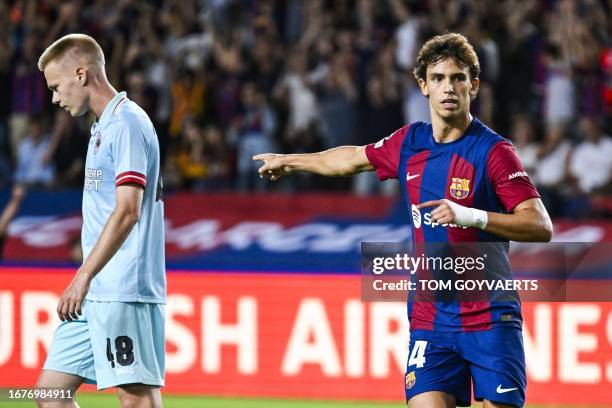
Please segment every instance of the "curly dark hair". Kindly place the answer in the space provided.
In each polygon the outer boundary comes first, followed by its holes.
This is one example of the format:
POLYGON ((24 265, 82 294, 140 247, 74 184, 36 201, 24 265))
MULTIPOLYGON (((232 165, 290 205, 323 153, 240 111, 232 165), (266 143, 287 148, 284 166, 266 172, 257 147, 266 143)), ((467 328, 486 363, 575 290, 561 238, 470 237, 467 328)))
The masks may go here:
POLYGON ((416 79, 426 80, 426 70, 428 66, 435 64, 446 59, 451 58, 462 68, 469 67, 470 80, 478 78, 480 71, 480 67, 477 54, 472 46, 463 35, 456 33, 447 33, 447 34, 435 36, 427 41, 422 47, 417 58, 415 67, 413 73, 416 79))

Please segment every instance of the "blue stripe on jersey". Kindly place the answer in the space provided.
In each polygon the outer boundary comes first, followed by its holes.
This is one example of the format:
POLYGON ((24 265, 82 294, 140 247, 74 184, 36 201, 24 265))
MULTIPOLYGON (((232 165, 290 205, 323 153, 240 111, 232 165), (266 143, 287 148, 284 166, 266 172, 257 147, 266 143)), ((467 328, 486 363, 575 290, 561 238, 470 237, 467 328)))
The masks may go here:
MULTIPOLYGON (((446 183, 440 183, 439 180, 447 180, 449 168, 452 156, 436 151, 432 151, 429 156, 425 169, 421 186, 421 202, 433 200, 439 200, 445 197, 445 193, 446 183)), ((430 228, 424 228, 424 236, 425 242, 448 242, 448 229, 441 226, 437 226, 432 223, 430 228)), ((425 221, 429 214, 437 207, 431 207, 422 209, 421 214, 423 220, 425 221)))

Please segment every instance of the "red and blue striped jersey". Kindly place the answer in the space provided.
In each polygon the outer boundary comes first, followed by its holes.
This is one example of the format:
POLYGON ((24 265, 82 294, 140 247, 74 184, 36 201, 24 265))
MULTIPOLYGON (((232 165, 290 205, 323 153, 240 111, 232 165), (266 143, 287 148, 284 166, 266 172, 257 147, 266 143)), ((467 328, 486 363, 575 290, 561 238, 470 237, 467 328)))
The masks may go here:
MULTIPOLYGON (((511 143, 474 118, 462 137, 450 143, 439 143, 434 140, 431 123, 418 122, 404 126, 379 142, 366 146, 366 154, 380 179, 397 178, 400 182, 407 210, 411 213, 412 236, 414 244, 496 242, 499 253, 491 258, 484 273, 489 276, 473 276, 468 279, 512 279, 508 257, 508 241, 479 229, 459 227, 453 224, 442 225, 432 222, 430 212, 433 208, 416 209, 417 204, 431 200, 447 199, 464 206, 500 213, 510 213, 521 202, 539 196, 523 167, 514 148, 511 143)), ((487 330, 499 324, 521 326, 522 320, 519 301, 495 302, 481 299, 477 301, 409 302, 408 309, 411 330, 464 331, 487 330)))

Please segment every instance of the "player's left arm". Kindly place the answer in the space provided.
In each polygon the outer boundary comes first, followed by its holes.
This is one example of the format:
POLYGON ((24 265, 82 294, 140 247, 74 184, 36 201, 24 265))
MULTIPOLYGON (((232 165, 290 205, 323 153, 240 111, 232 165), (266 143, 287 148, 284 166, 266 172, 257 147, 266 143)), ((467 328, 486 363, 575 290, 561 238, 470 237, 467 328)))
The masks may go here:
POLYGON ((451 223, 461 226, 478 228, 495 235, 509 240, 527 242, 548 242, 552 237, 553 228, 551 220, 536 190, 525 171, 515 150, 511 144, 506 142, 500 142, 492 148, 488 158, 488 176, 497 197, 506 210, 507 214, 466 207, 447 199, 431 201, 419 204, 419 208, 437 206, 431 213, 432 221, 442 224, 451 223))
POLYGON ((488 221, 484 230, 490 233, 509 240, 523 242, 547 242, 551 240, 553 231, 552 222, 540 198, 532 198, 522 202, 516 206, 511 214, 504 214, 493 212, 487 212, 488 221))
POLYGON ((418 208, 436 207, 431 213, 432 221, 442 225, 450 223, 465 227, 476 227, 495 235, 509 240, 523 242, 549 242, 552 236, 552 222, 540 198, 531 198, 522 202, 515 207, 512 213, 506 214, 485 211, 478 209, 466 207, 446 199, 429 201, 419 204, 418 208))
POLYGON ((103 268, 119 249, 125 241, 134 226, 139 220, 144 190, 143 186, 135 183, 125 183, 116 187, 116 207, 109 217, 97 242, 89 255, 74 277, 71 283, 63 293, 57 308, 58 315, 62 321, 77 319, 81 312, 81 305, 88 291, 91 281, 99 271, 103 268))

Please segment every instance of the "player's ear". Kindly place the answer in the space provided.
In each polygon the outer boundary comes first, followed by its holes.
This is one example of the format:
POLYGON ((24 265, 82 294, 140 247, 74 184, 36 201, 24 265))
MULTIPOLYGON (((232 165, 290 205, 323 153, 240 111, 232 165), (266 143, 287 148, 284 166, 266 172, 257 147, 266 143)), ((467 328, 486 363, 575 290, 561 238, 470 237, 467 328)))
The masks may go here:
POLYGON ((425 97, 429 97, 429 93, 426 82, 424 79, 419 78, 418 80, 418 84, 422 93, 425 97))
POLYGON ((77 80, 81 86, 85 86, 87 84, 88 76, 87 78, 88 73, 86 68, 82 67, 77 67, 75 70, 75 75, 76 73, 77 80))
POLYGON ((479 88, 480 81, 479 78, 475 78, 470 81, 471 83, 470 95, 471 99, 474 99, 477 95, 479 88))

